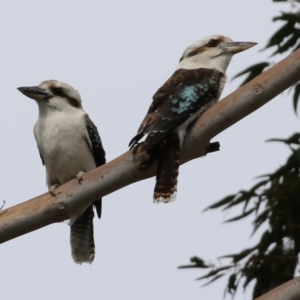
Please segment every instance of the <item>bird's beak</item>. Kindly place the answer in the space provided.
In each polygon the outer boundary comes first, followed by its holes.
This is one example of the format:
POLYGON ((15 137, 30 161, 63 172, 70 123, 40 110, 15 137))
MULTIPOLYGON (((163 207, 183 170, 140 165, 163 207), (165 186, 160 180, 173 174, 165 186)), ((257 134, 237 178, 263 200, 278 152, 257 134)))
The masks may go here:
POLYGON ((241 52, 250 48, 256 45, 258 43, 252 42, 234 42, 230 43, 227 43, 222 45, 221 48, 223 50, 222 53, 223 54, 229 53, 234 54, 241 52))
POLYGON ((49 93, 42 89, 37 86, 33 86, 31 87, 21 87, 17 88, 18 90, 26 96, 37 101, 44 101, 54 96, 50 93, 49 93))

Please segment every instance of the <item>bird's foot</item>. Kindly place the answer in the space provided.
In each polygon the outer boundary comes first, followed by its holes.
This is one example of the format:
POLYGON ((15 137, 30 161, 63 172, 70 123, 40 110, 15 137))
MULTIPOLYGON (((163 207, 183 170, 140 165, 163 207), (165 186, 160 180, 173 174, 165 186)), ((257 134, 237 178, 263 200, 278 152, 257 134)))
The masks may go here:
POLYGON ((77 174, 76 174, 75 178, 76 178, 79 184, 81 184, 83 180, 83 176, 85 175, 85 172, 81 171, 77 174))
POLYGON ((153 147, 152 149, 145 151, 144 150, 144 155, 145 159, 143 159, 143 160, 139 167, 139 170, 143 170, 149 167, 159 158, 160 152, 158 148, 157 147, 153 147))
POLYGON ((57 187, 59 187, 59 184, 52 184, 54 185, 50 186, 49 190, 50 194, 54 197, 56 197, 56 196, 55 192, 54 192, 57 187))
POLYGON ((157 158, 157 155, 154 154, 149 152, 145 152, 145 158, 141 163, 138 168, 140 170, 144 170, 146 169, 154 163, 157 158))
POLYGON ((136 142, 133 146, 132 144, 132 148, 135 147, 142 146, 140 145, 144 144, 144 142, 136 142))
POLYGON ((144 143, 145 142, 137 142, 131 146, 130 149, 130 150, 133 149, 133 154, 135 154, 139 151, 138 150, 142 152, 144 152, 142 146, 144 143))

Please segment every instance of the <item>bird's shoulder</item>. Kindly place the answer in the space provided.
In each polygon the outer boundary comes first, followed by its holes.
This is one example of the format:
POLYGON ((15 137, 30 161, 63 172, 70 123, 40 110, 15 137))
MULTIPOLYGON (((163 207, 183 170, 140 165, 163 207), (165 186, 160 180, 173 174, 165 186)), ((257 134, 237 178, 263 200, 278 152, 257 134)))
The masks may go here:
POLYGON ((215 69, 208 69, 201 68, 197 69, 178 69, 173 74, 157 91, 154 95, 152 103, 145 117, 138 130, 138 134, 152 134, 146 140, 145 145, 150 139, 154 143, 154 133, 157 139, 172 130, 202 108, 207 107, 208 104, 215 102, 219 98, 222 87, 223 78, 225 78, 225 74, 215 69))
POLYGON ((85 114, 84 119, 85 117, 85 122, 87 131, 92 147, 92 149, 95 161, 97 167, 101 165, 105 164, 106 160, 105 157, 105 153, 100 135, 96 126, 90 118, 88 114, 85 114))
POLYGON ((154 95, 152 104, 149 110, 150 113, 156 110, 161 103, 168 97, 177 93, 188 87, 197 85, 201 90, 201 85, 203 85, 203 89, 206 89, 208 85, 213 84, 212 80, 218 81, 224 74, 214 69, 208 69, 200 68, 198 69, 179 69, 175 71, 172 75, 157 91, 154 95))

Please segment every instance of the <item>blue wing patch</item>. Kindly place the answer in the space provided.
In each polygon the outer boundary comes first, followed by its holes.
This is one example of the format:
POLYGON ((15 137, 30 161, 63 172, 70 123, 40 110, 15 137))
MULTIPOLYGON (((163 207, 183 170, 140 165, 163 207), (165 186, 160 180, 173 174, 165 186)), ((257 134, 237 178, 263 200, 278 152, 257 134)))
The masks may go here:
POLYGON ((198 84, 186 86, 182 89, 180 93, 175 97, 171 97, 172 104, 176 104, 175 105, 171 107, 171 110, 176 113, 180 114, 190 109, 193 104, 197 101, 198 101, 199 97, 204 95, 208 90, 208 84, 204 83, 205 84, 198 84))

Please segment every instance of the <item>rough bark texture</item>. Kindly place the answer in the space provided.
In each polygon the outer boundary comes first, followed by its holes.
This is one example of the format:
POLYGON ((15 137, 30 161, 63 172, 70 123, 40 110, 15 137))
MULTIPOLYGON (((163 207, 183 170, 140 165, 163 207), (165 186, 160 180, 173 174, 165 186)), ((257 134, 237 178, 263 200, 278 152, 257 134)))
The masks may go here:
POLYGON ((256 299, 257 300, 299 300, 300 298, 300 277, 297 277, 281 285, 256 299))

